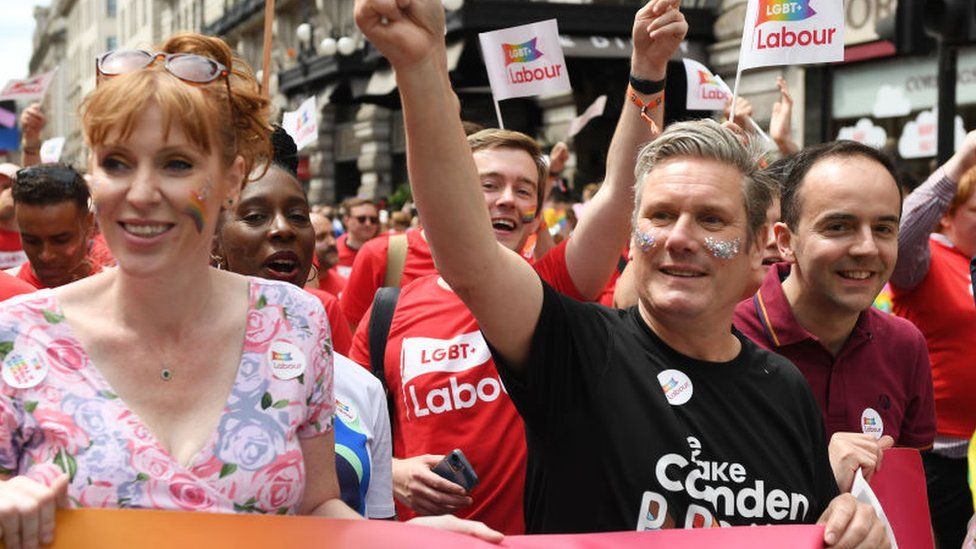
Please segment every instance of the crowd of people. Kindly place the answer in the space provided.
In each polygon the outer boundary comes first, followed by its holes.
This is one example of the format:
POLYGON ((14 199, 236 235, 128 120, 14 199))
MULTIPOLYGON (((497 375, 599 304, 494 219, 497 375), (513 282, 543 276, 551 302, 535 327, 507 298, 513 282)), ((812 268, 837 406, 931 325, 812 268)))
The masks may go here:
POLYGON ((55 508, 108 507, 402 520, 497 541, 508 535, 819 522, 826 547, 888 547, 890 539, 876 511, 850 494, 858 473, 870 480, 893 445, 922 451, 935 542, 942 549, 975 543, 966 457, 976 427, 975 370, 967 364, 976 316, 970 261, 976 253, 976 131, 922 186, 905 197, 895 165, 882 151, 847 140, 800 147, 788 137, 791 99, 783 81, 768 141, 753 129, 745 102, 731 121, 703 120, 664 124, 666 66, 689 29, 677 0, 651 0, 635 15, 627 99, 606 154, 605 180, 584 189, 585 203, 567 204, 559 177, 570 151, 559 143, 548 154, 531 135, 462 122, 446 70, 443 8, 438 0, 356 0, 356 24, 395 69, 402 104, 412 202, 391 213, 369 198, 351 198, 338 205, 310 204, 297 175, 298 148, 273 117, 250 69, 219 38, 176 34, 154 51, 108 51, 97 59, 98 83, 78 112, 90 158, 84 169, 39 162, 36 145, 46 120, 38 105, 22 112, 23 165, 0 164, 0 353, 0 532, 7 547, 33 547, 53 541, 55 508), (893 314, 872 305, 887 284, 893 314))

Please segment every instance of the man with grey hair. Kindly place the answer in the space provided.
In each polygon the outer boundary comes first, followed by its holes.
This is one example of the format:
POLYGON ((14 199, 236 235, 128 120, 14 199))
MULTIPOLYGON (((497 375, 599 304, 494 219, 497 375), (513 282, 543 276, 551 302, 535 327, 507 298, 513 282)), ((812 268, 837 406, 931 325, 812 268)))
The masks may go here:
MULTIPOLYGON (((839 496, 831 473, 820 413, 803 377, 787 360, 761 349, 731 328, 733 310, 761 263, 766 200, 761 182, 754 177, 755 159, 715 122, 680 123, 642 151, 637 222, 635 229, 639 305, 624 312, 567 299, 548 287, 525 261, 495 240, 478 185, 478 174, 464 138, 446 68, 443 9, 437 0, 357 0, 356 22, 395 69, 404 109, 410 177, 417 205, 441 275, 476 317, 510 395, 525 421, 527 439, 526 528, 527 532, 573 532, 776 523, 825 523, 824 543, 841 547, 887 547, 885 531, 874 512, 848 494, 839 496)), ((678 8, 678 0, 651 0, 645 8, 655 21, 635 29, 636 38, 666 39, 668 14, 678 8)), ((660 105, 653 95, 624 106, 641 120, 660 105)), ((663 69, 631 77, 645 91, 663 83, 663 69)))

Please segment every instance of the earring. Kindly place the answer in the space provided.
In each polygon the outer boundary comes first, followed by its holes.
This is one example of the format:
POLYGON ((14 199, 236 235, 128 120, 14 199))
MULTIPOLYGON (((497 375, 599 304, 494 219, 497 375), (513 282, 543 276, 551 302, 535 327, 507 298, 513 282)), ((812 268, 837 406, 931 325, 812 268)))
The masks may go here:
POLYGON ((311 280, 317 279, 320 273, 320 271, 317 266, 313 263, 311 266, 311 272, 306 281, 307 282, 311 280))
POLYGON ((212 253, 210 256, 211 264, 214 267, 219 270, 226 270, 226 260, 221 256, 212 253))

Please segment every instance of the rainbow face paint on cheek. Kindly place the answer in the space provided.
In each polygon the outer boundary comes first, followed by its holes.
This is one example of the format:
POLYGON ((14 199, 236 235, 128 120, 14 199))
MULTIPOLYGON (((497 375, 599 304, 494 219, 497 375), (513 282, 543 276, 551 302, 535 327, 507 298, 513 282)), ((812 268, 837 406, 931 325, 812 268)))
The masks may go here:
POLYGON ((208 178, 203 188, 196 191, 190 191, 189 196, 189 202, 182 212, 189 216, 193 220, 198 233, 202 233, 206 222, 206 209, 205 200, 208 198, 213 186, 212 179, 208 178))
POLYGON ((521 219, 523 223, 527 223, 535 220, 537 213, 537 209, 534 207, 522 213, 521 219))
POLYGON ((716 258, 724 260, 728 260, 738 255, 741 250, 741 239, 737 237, 730 241, 724 241, 715 239, 711 237, 706 237, 704 243, 705 248, 716 258))

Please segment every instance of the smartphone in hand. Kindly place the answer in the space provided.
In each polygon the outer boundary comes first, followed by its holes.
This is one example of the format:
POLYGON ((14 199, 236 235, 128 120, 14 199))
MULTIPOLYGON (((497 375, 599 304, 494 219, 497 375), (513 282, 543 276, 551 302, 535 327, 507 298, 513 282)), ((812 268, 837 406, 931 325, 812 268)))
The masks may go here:
POLYGON ((473 488, 478 484, 479 480, 471 465, 460 449, 456 449, 444 457, 432 470, 435 473, 449 481, 453 482, 461 486, 470 493, 473 488))

